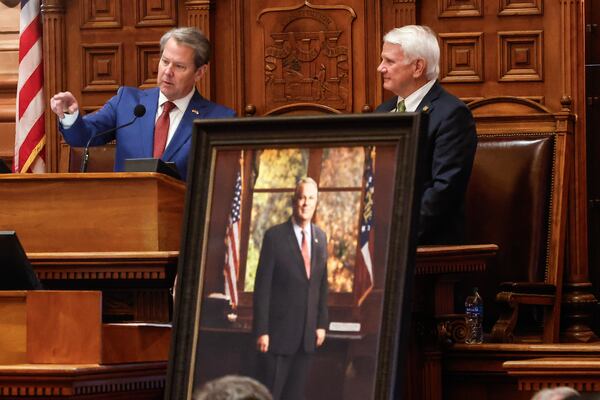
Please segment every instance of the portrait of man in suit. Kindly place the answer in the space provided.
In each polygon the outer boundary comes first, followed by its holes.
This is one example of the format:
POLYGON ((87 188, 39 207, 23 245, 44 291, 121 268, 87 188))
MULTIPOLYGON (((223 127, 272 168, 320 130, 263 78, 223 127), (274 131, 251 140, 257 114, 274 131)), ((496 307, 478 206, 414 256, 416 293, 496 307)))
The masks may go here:
POLYGON ((192 123, 194 119, 234 117, 234 111, 228 108, 214 103, 202 97, 196 88, 196 82, 202 78, 207 71, 210 52, 210 44, 204 34, 195 28, 184 27, 170 30, 163 35, 160 41, 160 56, 157 77, 157 87, 144 90, 132 87, 121 87, 113 97, 97 112, 82 117, 76 97, 68 91, 55 94, 51 100, 51 109, 59 117, 59 128, 66 142, 71 146, 84 147, 91 138, 91 145, 101 145, 116 139, 115 171, 123 171, 126 158, 159 158, 165 161, 174 162, 181 178, 185 180, 187 176, 187 162, 189 150, 191 145, 192 123), (119 127, 116 131, 104 135, 103 133, 119 127), (139 115, 140 104, 145 111, 139 115))
POLYGON ((384 88, 396 95, 379 106, 376 112, 411 112, 420 111, 428 113, 428 124, 423 163, 417 167, 422 171, 423 182, 418 235, 419 244, 458 244, 464 241, 465 233, 465 195, 473 164, 477 142, 475 123, 470 110, 462 101, 445 90, 438 81, 440 56, 440 50, 436 34, 427 26, 407 25, 400 28, 393 29, 384 36, 384 42, 381 54, 381 62, 377 69, 382 74, 384 88))
POLYGON ((297 184, 292 201, 292 216, 288 221, 270 228, 265 232, 261 249, 256 277, 253 301, 254 310, 253 328, 260 357, 260 370, 263 382, 272 392, 274 399, 291 400, 304 398, 304 388, 312 356, 316 349, 324 343, 328 320, 327 299, 328 293, 327 270, 327 241, 325 233, 311 222, 317 206, 318 196, 317 182, 310 178, 303 178, 297 184))

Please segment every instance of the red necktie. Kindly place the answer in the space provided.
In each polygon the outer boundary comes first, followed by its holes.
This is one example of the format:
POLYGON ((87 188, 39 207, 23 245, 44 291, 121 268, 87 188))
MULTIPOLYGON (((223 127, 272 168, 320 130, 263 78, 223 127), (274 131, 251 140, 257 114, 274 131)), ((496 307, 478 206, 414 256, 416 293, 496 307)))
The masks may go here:
POLYGON ((304 230, 302 230, 302 238, 301 251, 304 262, 306 273, 308 278, 310 279, 310 267, 311 263, 310 260, 308 244, 306 239, 306 235, 304 230))
POLYGON ((168 101, 163 104, 163 111, 156 122, 154 134, 154 139, 153 158, 160 158, 165 150, 169 129, 170 123, 169 113, 175 106, 175 104, 169 101, 168 101))

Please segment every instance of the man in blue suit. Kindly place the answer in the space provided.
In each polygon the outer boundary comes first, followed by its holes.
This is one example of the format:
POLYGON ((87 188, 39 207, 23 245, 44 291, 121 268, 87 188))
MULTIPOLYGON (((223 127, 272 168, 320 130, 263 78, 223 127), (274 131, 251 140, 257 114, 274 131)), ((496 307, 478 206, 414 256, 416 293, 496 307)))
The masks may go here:
POLYGON ((160 158, 165 161, 174 162, 182 179, 186 180, 188 155, 191 145, 192 123, 195 118, 219 118, 236 116, 233 110, 204 99, 196 89, 195 84, 205 73, 208 67, 210 44, 204 35, 195 28, 186 27, 173 29, 164 34, 160 41, 161 57, 159 61, 157 79, 157 88, 145 90, 129 87, 121 87, 117 92, 99 111, 82 117, 75 97, 69 92, 57 93, 51 100, 51 109, 58 115, 60 122, 60 130, 67 143, 72 146, 83 147, 93 137, 91 145, 102 145, 116 138, 115 171, 123 171, 126 158, 160 158), (128 123, 134 119, 134 109, 139 105, 144 105, 146 112, 129 126, 118 129, 112 134, 102 135, 101 133, 128 123))
POLYGON ((423 111, 429 114, 427 134, 424 152, 424 164, 420 165, 424 177, 418 237, 419 244, 457 244, 464 241, 465 231, 465 195, 472 168, 477 142, 475 125, 471 112, 463 102, 443 89, 438 81, 440 50, 436 35, 432 30, 423 26, 410 25, 392 30, 385 35, 380 64, 378 70, 382 75, 384 88, 397 95, 380 105, 376 111, 381 112, 423 111))

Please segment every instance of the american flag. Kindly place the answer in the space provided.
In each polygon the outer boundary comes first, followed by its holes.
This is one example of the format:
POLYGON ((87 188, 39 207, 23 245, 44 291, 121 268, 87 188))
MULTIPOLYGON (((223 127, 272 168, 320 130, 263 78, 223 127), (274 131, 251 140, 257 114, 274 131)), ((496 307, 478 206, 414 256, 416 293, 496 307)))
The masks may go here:
POLYGON ((44 149, 45 145, 43 79, 42 44, 42 28, 40 10, 40 0, 21 0, 19 50, 19 66, 18 73, 15 151, 13 166, 13 172, 45 172, 45 158, 44 149))
POLYGON ((364 177, 364 190, 363 207, 360 220, 359 243, 359 250, 360 254, 357 257, 355 272, 356 276, 355 281, 356 288, 355 292, 358 300, 358 305, 361 305, 373 287, 373 264, 371 254, 373 254, 373 211, 374 181, 373 170, 372 147, 365 147, 365 154, 364 177))
POLYGON ((237 282, 239 271, 240 226, 241 208, 241 198, 242 186, 241 173, 238 171, 236 179, 233 198, 225 238, 226 250, 224 271, 225 279, 225 295, 229 298, 232 309, 236 309, 238 302, 237 282))

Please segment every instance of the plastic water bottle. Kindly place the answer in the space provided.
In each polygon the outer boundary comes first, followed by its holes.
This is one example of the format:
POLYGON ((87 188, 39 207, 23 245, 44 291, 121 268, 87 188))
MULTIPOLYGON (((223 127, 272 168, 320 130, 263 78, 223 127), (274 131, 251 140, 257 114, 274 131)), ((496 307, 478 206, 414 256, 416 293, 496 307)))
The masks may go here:
POLYGON ((470 344, 476 344, 483 343, 483 330, 482 326, 483 318, 483 301, 476 287, 473 290, 473 295, 467 297, 465 302, 466 322, 466 336, 465 343, 470 344))

